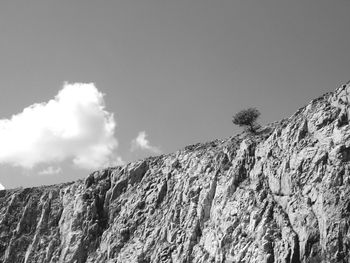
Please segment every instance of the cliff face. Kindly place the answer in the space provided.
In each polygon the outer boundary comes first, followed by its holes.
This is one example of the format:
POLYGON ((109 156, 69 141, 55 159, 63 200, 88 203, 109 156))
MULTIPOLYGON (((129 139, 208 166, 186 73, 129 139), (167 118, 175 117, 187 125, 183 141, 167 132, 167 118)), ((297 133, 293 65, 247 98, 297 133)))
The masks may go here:
POLYGON ((295 263, 302 262, 350 262, 350 138, 349 113, 350 84, 311 102, 289 118, 260 129, 257 135, 240 134, 225 140, 217 140, 210 143, 193 145, 177 152, 129 164, 123 167, 110 168, 91 174, 85 181, 45 187, 0 191, 0 262, 6 263, 23 262, 140 262, 267 262, 295 263))

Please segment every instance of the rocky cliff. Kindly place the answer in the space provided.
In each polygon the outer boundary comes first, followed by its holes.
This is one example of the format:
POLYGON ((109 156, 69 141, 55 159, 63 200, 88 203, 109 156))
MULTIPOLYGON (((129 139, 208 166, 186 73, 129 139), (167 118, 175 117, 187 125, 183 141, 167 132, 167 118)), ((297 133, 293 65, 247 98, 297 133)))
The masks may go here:
POLYGON ((254 136, 244 133, 222 140, 189 146, 177 152, 95 172, 82 181, 53 186, 0 191, 0 262, 6 263, 25 262, 77 262, 139 262, 261 262, 265 263, 332 262, 350 262, 350 135, 349 116, 350 85, 344 85, 335 91, 312 101, 289 118, 262 128, 254 136))

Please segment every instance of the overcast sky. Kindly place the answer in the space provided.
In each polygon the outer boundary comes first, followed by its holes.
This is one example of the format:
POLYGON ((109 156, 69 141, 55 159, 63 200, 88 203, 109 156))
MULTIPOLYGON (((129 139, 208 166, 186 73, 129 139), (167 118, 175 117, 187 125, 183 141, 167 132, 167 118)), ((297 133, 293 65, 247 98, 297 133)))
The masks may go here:
POLYGON ((0 91, 0 183, 7 188, 65 182, 84 177, 93 170, 104 166, 121 164, 147 156, 173 152, 189 144, 227 137, 239 131, 231 122, 232 115, 243 108, 254 106, 261 110, 261 123, 265 124, 289 116, 312 99, 336 88, 350 79, 350 0, 216 0, 136 1, 132 0, 100 1, 28 1, 6 0, 0 2, 0 91))

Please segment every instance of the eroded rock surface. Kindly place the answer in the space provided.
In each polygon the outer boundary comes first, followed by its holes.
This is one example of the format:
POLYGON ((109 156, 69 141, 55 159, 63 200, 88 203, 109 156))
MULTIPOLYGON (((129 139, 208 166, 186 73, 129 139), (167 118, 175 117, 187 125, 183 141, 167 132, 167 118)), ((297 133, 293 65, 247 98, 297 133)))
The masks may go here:
POLYGON ((193 145, 172 154, 150 158, 121 167, 110 168, 92 173, 85 181, 45 187, 0 191, 0 262, 6 263, 25 262, 67 262, 71 263, 96 262, 136 262, 140 263, 161 262, 260 262, 264 263, 333 262, 350 262, 350 136, 349 115, 350 85, 344 85, 335 91, 316 99, 289 118, 260 129, 256 135, 243 133, 228 139, 193 145))

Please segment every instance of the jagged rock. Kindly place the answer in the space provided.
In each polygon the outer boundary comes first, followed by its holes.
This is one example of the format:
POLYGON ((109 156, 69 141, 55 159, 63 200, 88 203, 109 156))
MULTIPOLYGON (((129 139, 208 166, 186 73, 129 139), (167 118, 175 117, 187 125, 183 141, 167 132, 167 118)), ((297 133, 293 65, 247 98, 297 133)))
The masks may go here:
POLYGON ((140 263, 163 262, 266 262, 294 263, 303 262, 350 262, 350 169, 349 84, 312 101, 289 118, 259 129, 255 135, 243 133, 227 139, 189 146, 175 153, 147 159, 120 167, 110 168, 92 173, 85 181, 44 187, 0 191, 0 262, 6 263, 21 262, 29 263, 84 262, 136 262, 140 263))

